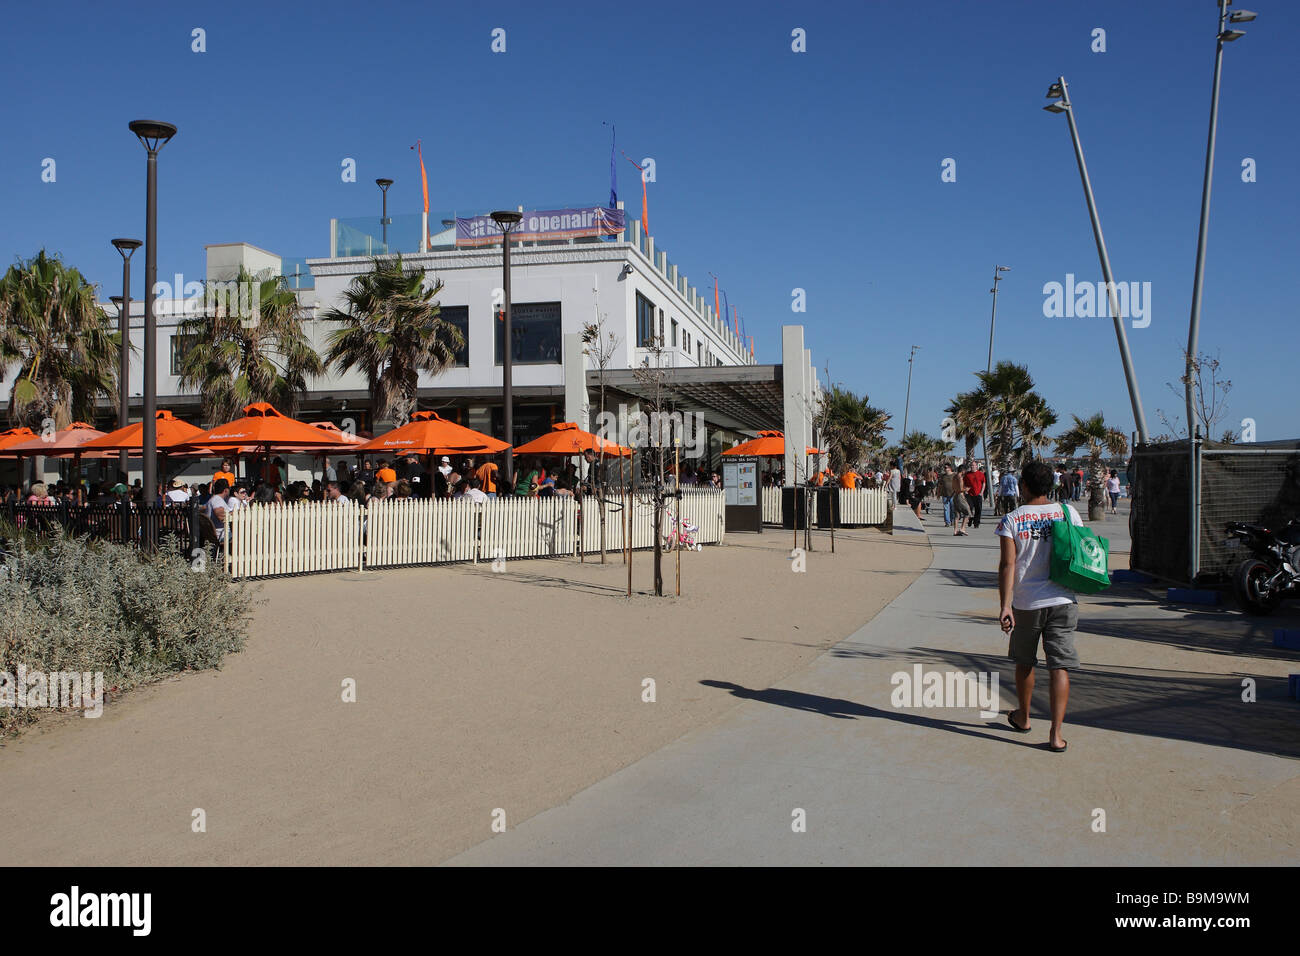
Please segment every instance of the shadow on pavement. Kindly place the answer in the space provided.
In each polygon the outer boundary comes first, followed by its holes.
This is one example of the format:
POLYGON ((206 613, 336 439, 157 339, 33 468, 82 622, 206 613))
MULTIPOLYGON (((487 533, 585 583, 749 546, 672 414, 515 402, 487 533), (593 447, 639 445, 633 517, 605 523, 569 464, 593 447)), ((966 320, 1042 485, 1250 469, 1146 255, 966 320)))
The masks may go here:
MULTIPOLYGON (((1300 703, 1287 698, 1287 678, 1246 674, 1226 675, 1089 665, 1072 672, 1070 701, 1065 724, 1186 741, 1296 758, 1300 756, 1300 703), (1255 679, 1257 701, 1249 703, 1242 701, 1242 680, 1247 677, 1255 679)), ((895 661, 899 670, 909 670, 918 663, 955 671, 997 672, 1005 710, 1014 707, 1014 670, 1004 656, 970 654, 933 648, 892 648, 861 645, 835 648, 830 656, 843 659, 895 661)), ((777 689, 753 690, 720 681, 703 680, 704 685, 730 690, 735 696, 836 717, 880 717, 962 733, 990 736, 964 728, 988 726, 918 716, 915 712, 883 710, 854 702, 777 689)), ((1032 712, 1035 719, 1047 720, 1047 673, 1039 668, 1032 712)), ((880 692, 887 693, 891 687, 885 683, 880 692)))
POLYGON ((872 707, 853 701, 776 688, 752 689, 724 681, 702 679, 699 684, 729 691, 735 697, 746 700, 753 700, 839 719, 856 719, 860 717, 882 718, 908 724, 1003 742, 1019 746, 1042 747, 1041 743, 1032 743, 1017 737, 1008 729, 1007 733, 988 732, 985 728, 998 728, 997 721, 972 723, 927 716, 904 710, 886 710, 872 707))

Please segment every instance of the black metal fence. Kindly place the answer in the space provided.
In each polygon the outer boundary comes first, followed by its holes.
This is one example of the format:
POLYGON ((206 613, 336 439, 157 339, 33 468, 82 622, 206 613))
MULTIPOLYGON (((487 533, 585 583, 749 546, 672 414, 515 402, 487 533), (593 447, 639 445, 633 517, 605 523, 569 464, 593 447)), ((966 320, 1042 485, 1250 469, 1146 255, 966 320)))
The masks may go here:
POLYGON ((1199 446, 1200 499, 1198 568, 1192 570, 1189 553, 1189 449, 1186 440, 1143 447, 1136 452, 1130 566, 1162 579, 1180 583, 1221 583, 1227 581, 1242 555, 1227 548, 1224 527, 1228 521, 1240 521, 1275 528, 1300 515, 1300 441, 1226 444, 1205 440, 1199 446))
POLYGON ((66 534, 137 546, 144 544, 154 546, 170 538, 176 541, 189 552, 214 538, 196 501, 183 505, 141 505, 128 502, 81 505, 61 501, 51 506, 9 502, 0 507, 0 539, 9 527, 43 536, 66 534))

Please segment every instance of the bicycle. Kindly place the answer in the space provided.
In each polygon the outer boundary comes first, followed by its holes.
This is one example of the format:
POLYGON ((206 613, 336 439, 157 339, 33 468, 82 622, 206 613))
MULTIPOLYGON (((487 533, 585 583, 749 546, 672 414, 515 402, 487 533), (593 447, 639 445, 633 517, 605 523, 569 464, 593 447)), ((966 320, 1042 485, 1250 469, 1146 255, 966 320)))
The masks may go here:
POLYGON ((665 526, 662 530, 663 545, 664 551, 671 551, 676 547, 680 547, 684 550, 702 551, 702 545, 696 541, 695 535, 699 532, 699 527, 681 519, 670 509, 665 509, 664 516, 664 522, 665 526))

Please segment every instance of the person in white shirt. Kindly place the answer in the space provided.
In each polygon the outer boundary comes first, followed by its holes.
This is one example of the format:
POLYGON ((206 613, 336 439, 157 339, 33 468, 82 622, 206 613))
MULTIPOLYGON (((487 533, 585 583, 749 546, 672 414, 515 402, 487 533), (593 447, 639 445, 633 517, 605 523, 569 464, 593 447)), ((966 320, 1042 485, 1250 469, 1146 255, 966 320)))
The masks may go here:
POLYGON ((1028 732, 1038 645, 1041 639, 1049 673, 1051 725, 1048 746, 1052 752, 1064 752, 1068 744, 1060 735, 1069 695, 1069 670, 1080 663, 1073 641, 1078 619, 1078 605, 1072 592, 1049 580, 1053 522, 1065 520, 1082 527, 1083 521, 1072 505, 1047 500, 1055 485, 1052 467, 1037 459, 1023 467, 1018 485, 1027 503, 1003 516, 995 532, 1001 537, 998 579, 1001 608, 999 618, 1002 630, 1010 635, 1008 654, 1016 663, 1016 680, 1019 708, 1008 713, 1008 723, 1016 732, 1028 732))
POLYGON ((204 506, 204 512, 211 521, 215 529, 218 541, 224 541, 226 522, 229 506, 227 500, 229 493, 229 484, 224 477, 213 482, 212 494, 204 506))
POLYGON ((169 489, 165 496, 167 504, 181 505, 187 503, 191 496, 187 486, 179 477, 175 477, 171 480, 169 489))
POLYGON ((469 487, 463 496, 477 503, 482 503, 489 500, 487 495, 481 489, 481 483, 477 477, 471 477, 468 481, 469 487))
POLYGON ((889 476, 888 491, 891 504, 897 503, 899 494, 901 489, 902 477, 901 471, 896 465, 890 468, 889 476))
POLYGON ((443 456, 440 461, 440 464, 437 470, 445 477, 450 477, 452 470, 451 463, 449 457, 443 456))

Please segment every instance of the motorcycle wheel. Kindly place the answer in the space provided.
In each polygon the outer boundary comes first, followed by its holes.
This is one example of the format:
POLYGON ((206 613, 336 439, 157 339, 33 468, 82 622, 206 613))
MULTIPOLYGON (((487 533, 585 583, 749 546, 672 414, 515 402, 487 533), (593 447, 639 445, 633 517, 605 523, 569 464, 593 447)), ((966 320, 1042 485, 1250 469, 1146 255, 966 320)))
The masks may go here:
POLYGON ((1273 569, 1265 562, 1256 558, 1248 558, 1238 565, 1233 577, 1234 591, 1240 606, 1249 613, 1260 615, 1267 615, 1272 613, 1281 601, 1281 594, 1277 592, 1261 596, 1259 586, 1261 580, 1272 575, 1273 569))

